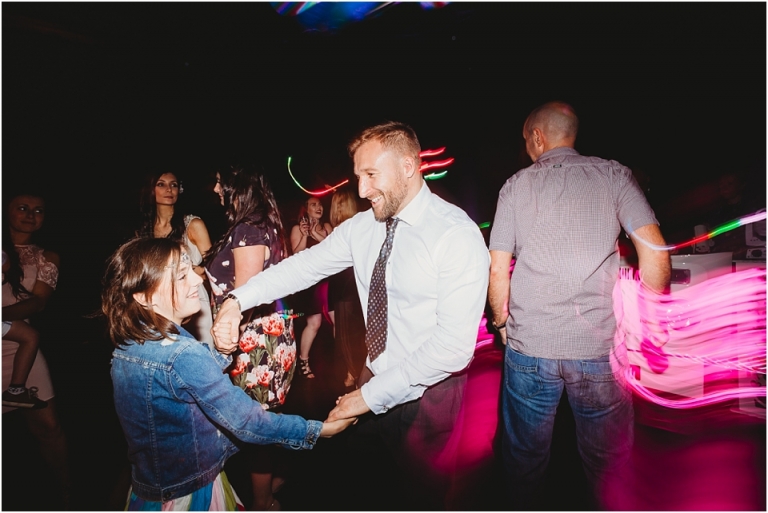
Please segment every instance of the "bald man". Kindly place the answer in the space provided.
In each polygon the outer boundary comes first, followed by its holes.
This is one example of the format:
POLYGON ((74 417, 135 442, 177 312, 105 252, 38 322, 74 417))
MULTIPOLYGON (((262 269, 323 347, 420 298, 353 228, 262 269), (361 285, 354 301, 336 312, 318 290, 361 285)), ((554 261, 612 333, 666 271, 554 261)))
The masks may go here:
POLYGON ((529 509, 537 496, 549 458, 555 413, 565 388, 576 422, 577 442, 588 480, 597 493, 607 473, 620 467, 628 458, 633 443, 633 411, 630 392, 616 381, 610 360, 627 363, 613 343, 616 326, 611 295, 619 273, 618 236, 622 226, 635 242, 643 284, 659 294, 668 288, 671 271, 669 254, 639 243, 639 238, 657 245, 665 244, 654 214, 629 169, 614 161, 582 156, 574 149, 579 121, 570 105, 553 101, 534 110, 524 123, 523 134, 527 152, 534 164, 514 174, 501 188, 489 246, 491 257, 489 292, 494 324, 506 345, 503 403, 504 432, 503 447, 504 463, 511 478, 510 489, 517 508, 529 509), (516 264, 510 278, 509 269, 513 256, 516 264))

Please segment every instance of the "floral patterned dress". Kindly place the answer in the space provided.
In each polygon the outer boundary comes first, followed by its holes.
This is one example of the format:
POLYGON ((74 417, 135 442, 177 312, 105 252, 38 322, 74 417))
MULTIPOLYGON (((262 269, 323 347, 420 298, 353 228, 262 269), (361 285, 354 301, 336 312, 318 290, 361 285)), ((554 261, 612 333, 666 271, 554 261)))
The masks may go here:
POLYGON ((249 322, 239 341, 239 352, 230 371, 230 375, 234 384, 239 386, 250 396, 261 403, 264 409, 273 409, 283 405, 295 371, 296 355, 296 346, 294 334, 292 310, 276 312, 268 316, 258 317, 249 322))
MULTIPOLYGON (((294 316, 292 310, 277 311, 273 303, 244 313, 245 318, 251 317, 240 339, 239 347, 229 371, 232 381, 255 400, 259 401, 264 409, 276 409, 284 403, 294 374, 297 353, 293 325, 294 316)), ((264 270, 281 261, 279 234, 276 228, 270 226, 249 224, 244 222, 234 228, 224 247, 209 264, 206 270, 213 294, 213 309, 215 315, 229 292, 234 289, 235 279, 233 250, 238 247, 261 245, 270 247, 270 256, 264 264, 264 270)))

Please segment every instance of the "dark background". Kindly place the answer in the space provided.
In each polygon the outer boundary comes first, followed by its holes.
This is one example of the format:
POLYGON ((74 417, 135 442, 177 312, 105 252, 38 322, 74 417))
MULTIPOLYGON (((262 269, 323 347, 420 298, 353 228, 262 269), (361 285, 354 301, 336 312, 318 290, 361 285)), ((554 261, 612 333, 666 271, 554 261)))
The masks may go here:
POLYGON ((289 179, 285 160, 292 155, 294 172, 305 186, 313 190, 353 177, 345 143, 360 129, 383 120, 401 120, 414 126, 424 148, 447 147, 445 156, 456 157, 446 178, 431 183, 435 191, 464 208, 477 223, 492 221, 499 188, 511 174, 530 163, 522 145, 521 126, 531 109, 553 98, 572 103, 580 117, 579 152, 618 160, 651 178, 650 198, 669 240, 691 235, 699 207, 714 195, 710 185, 721 173, 736 170, 748 173, 751 189, 765 194, 766 65, 765 3, 476 3, 472 1, 427 10, 417 3, 387 5, 353 23, 339 12, 345 4, 318 4, 299 16, 281 15, 268 3, 2 3, 2 44, 3 186, 9 194, 17 183, 41 185, 47 193, 49 213, 41 242, 62 255, 62 275, 95 287, 104 260, 135 226, 143 174, 155 169, 174 170, 184 179, 186 203, 207 222, 214 238, 220 233, 222 217, 211 190, 216 166, 252 160, 264 164, 289 225, 305 195, 289 179))
POLYGON ((57 194, 51 221, 69 224, 82 237, 113 232, 122 218, 134 212, 140 175, 159 166, 179 170, 193 195, 208 184, 211 172, 218 164, 252 160, 264 162, 280 200, 297 201, 303 197, 288 176, 284 162, 291 155, 296 176, 311 189, 352 177, 345 144, 360 128, 387 119, 403 120, 415 127, 424 148, 447 146, 447 155, 457 158, 447 177, 435 184, 479 222, 492 220, 496 195, 505 178, 528 163, 521 146, 521 126, 530 109, 553 98, 573 103, 582 122, 577 150, 642 168, 653 180, 654 199, 661 204, 731 169, 751 169, 765 175, 765 5, 761 3, 588 3, 472 3, 425 10, 417 3, 389 5, 353 24, 329 13, 318 21, 277 13, 269 3, 208 4, 107 3, 3 3, 3 182, 34 178, 57 194))
POLYGON ((304 195, 287 176, 286 157, 293 156, 292 170, 305 187, 315 190, 353 176, 345 145, 358 130, 387 119, 410 123, 425 148, 447 147, 445 156, 457 159, 444 179, 429 183, 435 192, 464 208, 477 223, 492 221, 499 187, 517 170, 528 165, 520 130, 529 111, 548 100, 571 102, 582 121, 576 149, 583 153, 617 160, 646 174, 651 180, 649 196, 670 242, 679 242, 716 194, 712 186, 719 175, 736 170, 747 174, 750 189, 765 199, 766 87, 766 4, 758 3, 454 3, 432 10, 415 3, 390 4, 352 23, 322 3, 299 16, 281 15, 268 3, 2 3, 2 173, 4 208, 12 192, 31 185, 45 192, 49 211, 38 242, 61 255, 61 279, 45 315, 43 349, 50 363, 63 423, 72 447, 87 447, 96 439, 106 450, 80 462, 82 474, 93 477, 96 509, 103 508, 124 458, 124 442, 112 409, 108 370, 109 348, 98 321, 83 317, 97 309, 104 261, 136 227, 139 191, 144 173, 158 169, 177 172, 185 183, 184 201, 205 220, 214 238, 221 232, 223 217, 212 190, 215 167, 240 161, 263 163, 289 226, 304 195))

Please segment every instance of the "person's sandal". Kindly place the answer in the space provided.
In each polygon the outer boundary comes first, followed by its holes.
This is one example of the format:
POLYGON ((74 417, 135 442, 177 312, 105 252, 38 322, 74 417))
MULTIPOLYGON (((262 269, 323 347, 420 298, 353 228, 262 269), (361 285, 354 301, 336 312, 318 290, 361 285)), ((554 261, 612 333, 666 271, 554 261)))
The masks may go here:
POLYGON ((309 365, 309 360, 299 357, 299 363, 301 372, 303 376, 309 379, 314 379, 315 377, 309 365))

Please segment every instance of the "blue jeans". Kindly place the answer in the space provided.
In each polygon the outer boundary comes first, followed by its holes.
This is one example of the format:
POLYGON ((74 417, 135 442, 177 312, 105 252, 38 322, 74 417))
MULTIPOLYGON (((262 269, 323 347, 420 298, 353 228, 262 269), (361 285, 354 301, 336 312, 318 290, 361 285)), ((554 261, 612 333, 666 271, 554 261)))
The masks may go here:
POLYGON ((628 460, 632 448, 634 417, 631 392, 616 382, 608 356, 590 360, 560 360, 539 358, 523 355, 506 345, 505 368, 502 411, 504 420, 503 457, 506 469, 511 478, 512 496, 525 504, 541 481, 549 461, 555 415, 564 387, 575 419, 578 448, 587 477, 593 487, 598 487, 606 473, 619 468, 628 460))

